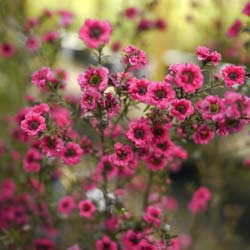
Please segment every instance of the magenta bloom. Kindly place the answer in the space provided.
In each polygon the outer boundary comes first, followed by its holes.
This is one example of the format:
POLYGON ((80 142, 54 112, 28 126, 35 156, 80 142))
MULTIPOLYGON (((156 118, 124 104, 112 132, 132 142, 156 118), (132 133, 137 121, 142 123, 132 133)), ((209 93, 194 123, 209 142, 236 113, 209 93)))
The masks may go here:
POLYGON ((80 163, 81 158, 83 151, 81 147, 76 143, 72 142, 68 142, 64 147, 61 152, 60 156, 63 161, 65 165, 69 166, 78 164, 79 163, 80 163))
POLYGON ((165 141, 168 137, 169 139, 169 127, 166 125, 163 126, 159 125, 154 125, 152 128, 153 137, 154 141, 160 142, 165 141))
POLYGON ((146 212, 146 213, 143 218, 144 218, 145 221, 150 224, 154 224, 155 226, 159 226, 161 223, 161 213, 162 213, 160 209, 153 206, 148 206, 146 212))
POLYGON ((100 91, 104 91, 107 87, 108 80, 108 76, 109 72, 107 68, 104 67, 98 68, 89 67, 84 73, 79 75, 77 79, 78 83, 80 86, 81 90, 83 90, 89 87, 92 87, 97 89, 100 91))
POLYGON ((130 122, 129 126, 129 130, 126 133, 127 138, 133 142, 134 142, 137 147, 142 147, 151 143, 152 139, 152 134, 150 124, 149 126, 149 121, 145 119, 141 119, 139 120, 130 122))
POLYGON ((74 14, 72 12, 65 10, 59 10, 58 13, 59 14, 61 18, 59 22, 60 26, 64 27, 65 28, 69 27, 72 23, 74 19, 74 14))
POLYGON ((125 52, 124 64, 128 64, 130 70, 136 70, 140 68, 145 66, 147 63, 146 55, 144 51, 140 50, 136 47, 132 45, 130 45, 126 47, 122 50, 125 52))
POLYGON ((101 95, 100 94, 96 89, 92 88, 87 88, 89 89, 86 89, 82 96, 82 98, 80 104, 83 111, 83 112, 87 112, 95 110, 96 108, 97 103, 101 95))
POLYGON ((166 109, 169 105, 171 101, 175 98, 175 93, 172 88, 172 86, 168 83, 155 82, 151 82, 148 88, 149 94, 149 104, 152 104, 156 106, 160 109, 166 109))
POLYGON ((21 122, 21 126, 22 130, 24 130, 28 135, 33 136, 37 136, 40 132, 44 132, 46 129, 46 122, 44 117, 37 113, 33 112, 29 112, 29 113, 25 115, 25 119, 21 122))
POLYGON ((122 235, 121 239, 124 249, 137 249, 138 244, 139 244, 142 239, 143 236, 141 232, 134 232, 133 230, 129 230, 127 231, 122 235))
POLYGON ((137 100, 141 102, 148 102, 148 87, 150 83, 150 81, 145 78, 140 79, 134 78, 132 78, 127 82, 128 86, 128 90, 131 96, 134 100, 137 100))
POLYGON ((199 187, 194 193, 192 199, 189 204, 189 210, 193 213, 199 213, 204 211, 207 209, 207 205, 210 200, 211 200, 212 196, 212 195, 209 189, 205 187, 199 187))
POLYGON ((239 35, 237 34, 239 34, 242 27, 242 22, 238 19, 236 19, 234 23, 231 25, 227 31, 227 33, 226 33, 228 37, 235 37, 239 35))
POLYGON ((40 152, 33 148, 30 148, 26 154, 23 161, 23 167, 26 172, 38 172, 40 169, 40 161, 42 157, 40 153, 40 152))
POLYGON ((101 239, 96 241, 96 250, 117 250, 118 248, 117 244, 115 243, 117 242, 112 241, 108 236, 105 236, 101 239))
POLYGON ((79 33, 80 39, 84 41, 87 46, 91 48, 97 48, 104 44, 106 44, 109 42, 112 29, 112 28, 109 22, 105 20, 101 21, 97 19, 86 19, 86 20, 83 25, 80 29, 79 33))
POLYGON ((46 90, 46 84, 49 82, 53 82, 55 79, 53 73, 50 68, 44 67, 43 68, 34 72, 31 79, 32 83, 33 84, 39 88, 41 90, 46 90))
POLYGON ((198 61, 199 60, 205 63, 210 62, 211 62, 215 65, 219 65, 218 64, 221 59, 221 54, 216 51, 211 52, 210 49, 204 46, 199 46, 198 48, 197 46, 196 53, 198 57, 198 61))
POLYGON ((245 84, 244 83, 245 75, 245 71, 243 67, 242 66, 238 66, 230 65, 228 66, 226 66, 222 71, 222 76, 227 87, 231 87, 236 84, 241 85, 245 84))
POLYGON ((139 10, 135 7, 131 6, 133 7, 129 7, 125 10, 124 15, 125 17, 129 19, 133 19, 137 17, 139 13, 139 10))
POLYGON ((40 239, 36 239, 35 242, 35 250, 39 250, 43 249, 50 250, 54 250, 54 245, 52 241, 46 238, 38 238, 40 239))
POLYGON ((157 171, 161 170, 165 168, 167 163, 167 159, 164 157, 158 155, 158 151, 156 154, 152 153, 147 156, 146 160, 146 164, 148 168, 152 171, 157 171))
POLYGON ((48 135, 47 135, 42 138, 40 146, 41 146, 43 153, 47 154, 49 158, 50 157, 53 157, 58 156, 63 147, 63 142, 60 138, 56 136, 52 137, 48 135))
MULTIPOLYGON (((173 150, 174 149, 174 145, 170 138, 167 138, 163 141, 154 141, 152 146, 153 146, 154 153, 155 157, 160 157, 159 158, 159 159, 163 156, 167 157, 168 160, 171 159, 173 150)), ((163 161, 162 161, 163 163, 165 162, 163 161)), ((158 158, 154 158, 156 159, 158 158)), ((157 160, 156 161, 157 163, 157 160)))
POLYGON ((247 2, 244 7, 242 11, 242 13, 248 16, 250 16, 250 2, 247 2))
POLYGON ((81 201, 78 206, 79 208, 79 213, 81 217, 90 218, 91 218, 91 217, 95 211, 96 210, 96 206, 94 204, 91 200, 86 199, 86 200, 81 201))
POLYGON ((41 44, 40 45, 40 41, 38 37, 36 36, 32 36, 28 37, 25 43, 25 47, 26 47, 28 51, 33 52, 37 51, 39 49, 41 44))
POLYGON ((208 125, 202 125, 198 127, 197 126, 196 130, 192 136, 193 139, 196 144, 207 144, 210 140, 214 138, 214 132, 210 129, 208 125))
POLYGON ((3 199, 7 199, 11 198, 14 194, 16 189, 16 186, 12 179, 8 178, 6 178, 6 180, 5 178, 1 184, 0 189, 0 202, 3 199))
POLYGON ((174 117, 181 122, 185 120, 186 118, 190 116, 194 113, 194 109, 192 105, 191 101, 190 101, 186 99, 175 99, 171 104, 170 114, 174 117))
POLYGON ((220 120, 223 116, 224 114, 225 106, 224 102, 219 96, 215 95, 209 95, 204 98, 206 99, 201 100, 196 103, 196 108, 201 112, 202 118, 206 120, 209 119, 216 121, 220 120))
POLYGON ((103 155, 101 159, 99 163, 98 162, 98 167, 97 167, 99 171, 101 171, 102 174, 106 174, 104 175, 109 179, 111 179, 117 175, 117 169, 113 162, 111 157, 109 156, 111 155, 103 155))
POLYGON ((6 43, 2 43, 0 46, 0 54, 2 57, 9 58, 13 56, 16 50, 14 46, 10 43, 4 42, 6 43))
POLYGON ((115 153, 111 156, 114 163, 115 164, 119 166, 128 166, 129 162, 134 158, 134 155, 130 146, 128 145, 122 145, 121 143, 117 143, 114 145, 115 153))
POLYGON ((158 247, 155 242, 150 242, 150 239, 145 239, 141 240, 136 249, 139 250, 145 250, 143 249, 152 250, 163 249, 167 246, 163 245, 165 246, 158 245, 158 247))
POLYGON ((59 213, 69 215, 73 212, 72 211, 75 207, 76 206, 74 200, 71 196, 66 196, 62 198, 58 201, 57 205, 57 209, 59 213))
POLYGON ((120 108, 120 103, 119 99, 115 97, 112 93, 109 92, 104 94, 103 99, 100 100, 99 103, 107 112, 109 117, 111 117, 115 115, 119 112, 120 108))
POLYGON ((47 43, 51 43, 57 40, 58 38, 59 40, 60 33, 57 31, 49 31, 51 32, 46 32, 48 33, 44 34, 42 40, 43 38, 43 42, 47 43))
POLYGON ((178 67, 175 81, 177 86, 182 88, 183 89, 185 93, 193 93, 198 89, 202 87, 203 81, 203 76, 200 69, 197 65, 190 63, 186 64, 182 64, 178 65, 178 67))

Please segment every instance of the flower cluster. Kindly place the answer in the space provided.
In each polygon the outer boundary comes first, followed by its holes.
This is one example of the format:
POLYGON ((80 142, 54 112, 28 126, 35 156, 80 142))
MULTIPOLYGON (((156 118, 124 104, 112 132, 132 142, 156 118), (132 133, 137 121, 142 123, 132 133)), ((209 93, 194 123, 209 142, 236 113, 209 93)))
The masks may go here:
MULTIPOLYGON (((188 156, 186 144, 206 144, 216 136, 224 136, 241 131, 250 120, 250 98, 240 89, 248 83, 244 66, 226 65, 215 76, 214 72, 221 59, 220 54, 203 46, 197 48, 197 56, 201 64, 187 63, 171 65, 162 81, 154 81, 145 76, 139 77, 135 71, 147 65, 146 52, 132 45, 125 46, 121 65, 125 68, 120 72, 113 72, 104 66, 103 48, 110 40, 112 28, 110 22, 94 19, 86 19, 78 34, 88 48, 94 49, 97 54, 97 64, 86 68, 77 78, 80 96, 66 96, 65 91, 66 78, 64 71, 47 67, 36 70, 31 77, 31 83, 37 87, 39 97, 28 97, 30 106, 20 110, 16 116, 9 121, 12 140, 22 144, 24 149, 17 153, 18 149, 13 142, 13 152, 0 140, 0 155, 7 151, 11 161, 17 163, 16 167, 24 177, 20 182, 7 178, 1 183, 0 202, 0 230, 18 230, 23 233, 30 228, 32 232, 29 239, 36 250, 56 248, 56 237, 60 232, 66 237, 63 225, 72 221, 82 231, 83 221, 90 249, 103 250, 133 249, 138 250, 153 249, 167 249, 179 250, 183 246, 189 246, 192 242, 179 237, 174 237, 167 222, 169 214, 174 213, 178 210, 178 201, 168 194, 171 173, 180 170, 188 156), (63 179, 69 188, 55 201, 55 184, 63 183, 63 179), (139 213, 130 208, 125 194, 132 194, 133 201, 138 197, 139 213), (208 65, 213 68, 208 78, 203 72, 208 65), (17 185, 24 186, 27 193, 17 193, 17 185), (130 111, 139 107, 140 112, 133 116, 130 111), (85 169, 82 174, 77 167, 85 169), (218 87, 224 91, 217 93, 218 87), (38 221, 32 221, 34 215, 38 221)), ((195 214, 203 212, 208 208, 209 201, 213 198, 212 189, 201 186, 194 193, 188 207, 191 213, 195 214)), ((61 26, 69 26, 73 17, 69 12, 61 11, 61 26)), ((138 9, 129 8, 124 14, 126 18, 133 19, 137 17, 138 9)), ((56 33, 48 33, 44 41, 50 42, 58 37, 56 33)), ((38 24, 34 21, 26 25, 27 31, 38 24)), ((79 249, 78 245, 74 245, 68 249, 79 249)), ((158 20, 159 27, 164 25, 158 20)))

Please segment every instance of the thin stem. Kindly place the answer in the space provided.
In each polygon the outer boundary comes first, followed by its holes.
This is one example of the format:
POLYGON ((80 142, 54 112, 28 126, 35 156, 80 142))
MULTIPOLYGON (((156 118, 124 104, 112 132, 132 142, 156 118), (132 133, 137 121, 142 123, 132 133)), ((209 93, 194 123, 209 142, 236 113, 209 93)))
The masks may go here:
POLYGON ((150 193, 151 188, 153 183, 154 173, 154 172, 149 171, 148 174, 148 179, 146 188, 143 198, 143 210, 145 210, 148 204, 148 200, 150 193))

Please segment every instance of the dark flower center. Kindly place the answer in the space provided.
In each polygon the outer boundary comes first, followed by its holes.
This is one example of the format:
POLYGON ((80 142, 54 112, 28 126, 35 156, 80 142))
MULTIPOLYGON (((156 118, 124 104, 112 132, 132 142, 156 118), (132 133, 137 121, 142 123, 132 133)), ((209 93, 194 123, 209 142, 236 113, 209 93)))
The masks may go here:
POLYGON ((145 95, 147 93, 147 89, 143 86, 139 86, 138 93, 140 95, 145 95))
POLYGON ((192 82, 194 78, 194 76, 192 72, 188 71, 187 71, 184 73, 187 78, 187 82, 189 83, 193 83, 192 82))
POLYGON ((55 146, 55 142, 52 138, 48 138, 47 142, 47 146, 50 148, 54 148, 55 146))
POLYGON ((235 81, 236 79, 237 81, 238 76, 239 75, 235 72, 230 72, 228 76, 230 79, 235 81))
POLYGON ((179 113, 184 114, 185 114, 186 110, 186 107, 182 104, 181 104, 176 107, 178 108, 176 108, 179 113))
POLYGON ((203 130, 201 131, 200 132, 200 137, 203 138, 207 138, 208 134, 209 134, 208 131, 209 130, 203 130))
POLYGON ((37 129, 39 125, 37 121, 32 121, 28 124, 30 125, 28 126, 30 130, 36 130, 37 129))
POLYGON ((127 153, 122 150, 121 149, 118 153, 117 151, 117 156, 120 160, 124 160, 127 156, 127 153))
POLYGON ((153 164, 156 165, 160 165, 161 161, 162 162, 160 158, 158 158, 154 157, 152 161, 153 164))
POLYGON ((144 130, 139 128, 137 129, 135 129, 134 134, 135 138, 138 139, 143 139, 144 137, 144 130))
POLYGON ((154 91, 156 92, 154 93, 158 100, 160 100, 166 97, 166 94, 164 90, 156 90, 158 91, 154 91))
POLYGON ((66 153, 65 154, 66 157, 71 157, 75 156, 76 153, 75 152, 73 149, 67 149, 66 153))
POLYGON ((237 119, 228 119, 230 118, 226 119, 226 125, 229 127, 234 128, 238 126, 239 124, 239 120, 237 119))
POLYGON ((154 128, 153 132, 154 136, 159 137, 163 135, 163 129, 158 127, 156 128, 154 128))
POLYGON ((50 247, 46 244, 41 244, 41 243, 37 246, 37 250, 48 250, 49 248, 50 247))
POLYGON ((93 97, 91 96, 87 96, 86 100, 88 104, 91 104, 93 101, 93 97))
POLYGON ((132 235, 129 240, 130 240, 131 243, 133 243, 133 245, 138 245, 138 244, 140 241, 137 237, 136 235, 132 235))
POLYGON ((68 208, 69 207, 69 203, 68 202, 64 202, 62 206, 64 208, 68 208))
POLYGON ((209 108, 210 112, 213 113, 218 113, 219 109, 219 106, 216 104, 211 104, 209 108))
POLYGON ((91 208, 89 204, 84 204, 83 208, 85 212, 86 211, 87 212, 88 210, 89 212, 91 208))
POLYGON ((103 250, 110 250, 111 246, 110 247, 110 243, 106 242, 104 242, 103 245, 103 250))
POLYGON ((108 172, 112 170, 112 167, 110 163, 109 162, 105 162, 104 165, 104 170, 108 172))
POLYGON ((90 81, 91 85, 95 86, 100 84, 101 80, 101 77, 98 75, 92 75, 90 79, 90 81))
POLYGON ((159 149, 166 150, 168 147, 168 143, 166 142, 162 142, 164 143, 158 143, 157 146, 159 149))
POLYGON ((11 48, 8 44, 4 44, 3 46, 3 50, 7 52, 8 52, 12 49, 11 48))
POLYGON ((90 28, 89 34, 91 38, 98 39, 102 33, 102 29, 99 27, 95 27, 91 29, 90 28))

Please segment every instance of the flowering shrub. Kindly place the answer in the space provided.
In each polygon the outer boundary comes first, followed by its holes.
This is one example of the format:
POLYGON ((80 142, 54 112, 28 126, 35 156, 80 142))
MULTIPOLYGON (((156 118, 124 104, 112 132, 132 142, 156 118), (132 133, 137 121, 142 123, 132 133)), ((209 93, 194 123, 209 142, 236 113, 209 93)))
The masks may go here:
MULTIPOLYGON (((139 78, 137 73, 149 63, 146 53, 133 45, 124 46, 121 61, 124 69, 120 72, 113 72, 105 66, 105 46, 109 43, 112 33, 112 26, 107 20, 87 19, 79 30, 79 36, 86 46, 95 52, 96 65, 91 65, 78 76, 79 96, 68 96, 65 91, 66 81, 64 71, 47 66, 36 70, 32 75, 30 83, 37 88, 38 96, 27 99, 29 104, 6 122, 9 128, 10 135, 9 142, 0 141, 0 155, 7 159, 6 172, 0 186, 0 228, 6 249, 20 249, 50 250, 61 249, 132 250, 150 250, 167 249, 172 250, 191 249, 195 244, 195 235, 174 235, 169 224, 169 218, 178 208, 178 201, 169 195, 169 189, 171 182, 170 173, 179 170, 190 155, 186 148, 187 144, 207 144, 215 138, 239 132, 250 122, 250 98, 245 94, 244 87, 249 84, 249 72, 245 66, 227 65, 215 71, 221 60, 220 53, 200 45, 196 51, 198 63, 175 64, 170 66, 163 81, 153 81, 144 76, 139 78), (63 178, 67 181, 65 192, 57 192, 57 187, 63 178), (137 115, 130 115, 134 109, 138 109, 137 115), (81 165, 84 169, 84 174, 79 171, 81 165), (10 172, 17 173, 10 176, 10 172)), ((195 219, 204 214, 213 203, 215 194, 210 186, 199 186, 193 192, 185 206, 195 219)), ((63 27, 70 25, 73 17, 71 13, 60 11, 60 23, 63 27)), ((43 35, 43 42, 49 43, 58 39, 58 31, 52 31, 43 35)), ((129 7, 124 14, 127 19, 134 19, 138 14, 138 9, 129 7)), ((31 37, 27 43, 29 50, 34 51, 37 45, 36 37, 31 37)), ((7 46, 1 53, 6 57, 12 56, 16 49, 7 46)), ((142 19, 139 26, 142 30, 153 25, 142 19)), ((37 24, 36 20, 30 21, 25 26, 27 30, 37 24)), ((154 25, 162 29, 166 26, 160 19, 154 25)))

